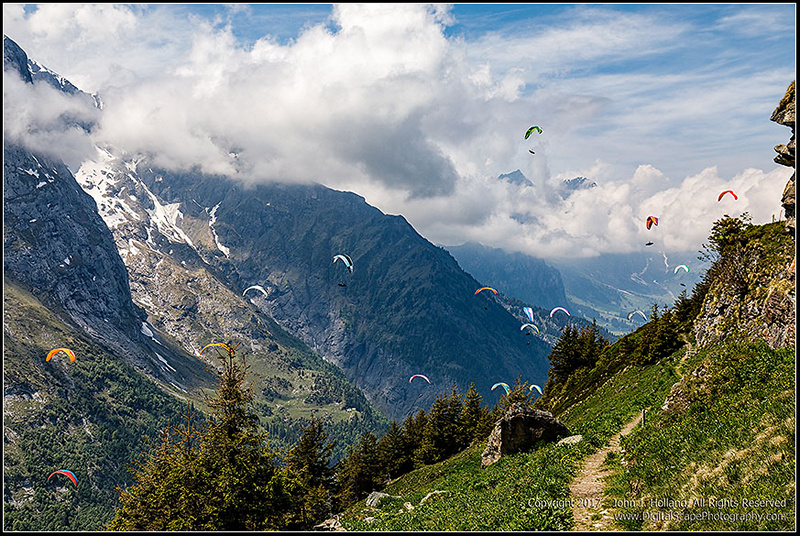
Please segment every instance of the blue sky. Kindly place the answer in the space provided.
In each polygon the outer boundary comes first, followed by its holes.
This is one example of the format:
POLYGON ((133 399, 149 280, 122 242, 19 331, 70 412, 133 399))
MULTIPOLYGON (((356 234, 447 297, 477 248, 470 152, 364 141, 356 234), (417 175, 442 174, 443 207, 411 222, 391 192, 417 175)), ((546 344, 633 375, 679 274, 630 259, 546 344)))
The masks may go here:
MULTIPOLYGON (((774 163, 774 145, 788 142, 791 131, 768 120, 796 73, 796 5, 788 3, 767 4, 145 4, 4 4, 4 31, 33 58, 89 92, 99 93, 105 104, 99 127, 89 140, 70 140, 73 166, 80 166, 79 147, 102 142, 152 156, 160 165, 200 168, 250 182, 267 181, 320 182, 336 189, 355 191, 386 213, 401 214, 431 241, 451 246, 468 240, 543 257, 636 251, 652 235, 643 228, 644 217, 658 211, 664 249, 671 251, 696 251, 719 212, 750 212, 758 223, 780 213, 780 193, 791 171, 774 163), (564 197, 559 189, 563 180, 585 175, 599 186, 564 197), (722 207, 716 200, 717 191, 730 188, 744 192, 736 206, 722 207), (497 176, 520 169, 534 187, 503 183, 497 176), (534 123, 544 131, 526 141, 522 135, 534 123)), ((4 132, 50 148, 55 137, 46 132, 46 111, 71 106, 43 93, 29 95, 4 77, 4 132)))

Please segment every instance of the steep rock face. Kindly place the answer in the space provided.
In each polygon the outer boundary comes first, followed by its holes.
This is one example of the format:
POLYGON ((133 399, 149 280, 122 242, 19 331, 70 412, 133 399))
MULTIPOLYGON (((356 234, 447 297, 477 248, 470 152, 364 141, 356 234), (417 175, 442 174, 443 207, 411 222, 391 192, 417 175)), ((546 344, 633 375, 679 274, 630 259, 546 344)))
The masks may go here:
POLYGON ((112 236, 97 213, 93 200, 82 190, 64 164, 44 156, 31 153, 19 146, 6 143, 4 149, 4 273, 26 284, 49 306, 60 307, 89 332, 104 332, 108 324, 136 340, 144 314, 132 305, 125 267, 114 245, 112 236))
POLYGON ((385 215, 355 194, 335 191, 319 185, 262 184, 248 189, 226 178, 153 170, 143 162, 136 167, 143 183, 163 204, 180 208, 181 226, 205 262, 239 290, 258 284, 266 289, 268 296, 252 299, 257 306, 331 362, 335 363, 385 414, 400 420, 451 386, 454 379, 463 390, 472 382, 488 396, 492 384, 499 379, 513 380, 518 374, 533 382, 546 380, 548 345, 540 339, 529 342, 519 333, 519 323, 496 300, 484 295, 474 296, 479 283, 460 268, 451 255, 420 237, 402 217, 385 215), (421 372, 429 376, 435 385, 421 391, 419 385, 409 385, 408 377, 421 372), (340 262, 331 262, 337 253, 349 254, 355 265, 351 275, 340 262))
POLYGON ((4 70, 10 70, 16 72, 26 83, 33 83, 32 77, 28 67, 28 59, 27 55, 15 42, 4 35, 4 70))
MULTIPOLYGON (((227 257, 232 253, 218 238, 216 216, 219 205, 206 207, 190 215, 180 203, 165 203, 138 177, 137 165, 147 169, 147 164, 113 148, 97 149, 96 157, 84 162, 76 176, 83 189, 94 198, 101 216, 112 232, 117 248, 127 267, 133 301, 148 312, 148 324, 167 334, 192 355, 197 355, 208 343, 223 341, 237 347, 237 352, 246 357, 250 365, 249 380, 256 388, 256 404, 273 434, 283 437, 293 434, 304 425, 302 421, 314 415, 343 433, 360 434, 367 430, 376 432, 384 425, 383 420, 360 392, 346 381, 341 371, 326 363, 305 344, 287 333, 259 307, 266 300, 259 291, 251 291, 245 296, 234 267, 227 257), (348 421, 338 422, 346 414, 348 421)), ((215 351, 209 350, 198 356, 208 365, 217 366, 215 351)), ((341 456, 347 447, 337 445, 334 456, 341 456)), ((189 205, 199 208, 198 197, 189 205)))
POLYGON ((695 321, 695 334, 697 343, 700 348, 721 343, 729 337, 740 336, 751 339, 762 338, 773 349, 794 346, 796 336, 795 301, 794 241, 783 230, 781 223, 752 227, 747 245, 728 262, 731 267, 715 277, 705 299, 701 313, 695 321))
MULTIPOLYGON (((772 114, 771 120, 779 124, 790 127, 793 132, 787 145, 780 144, 775 147, 777 155, 774 159, 776 163, 795 169, 795 82, 792 81, 785 95, 772 114)), ((781 201, 786 217, 786 229, 794 237, 795 223, 795 189, 796 173, 793 173, 783 192, 781 201)))

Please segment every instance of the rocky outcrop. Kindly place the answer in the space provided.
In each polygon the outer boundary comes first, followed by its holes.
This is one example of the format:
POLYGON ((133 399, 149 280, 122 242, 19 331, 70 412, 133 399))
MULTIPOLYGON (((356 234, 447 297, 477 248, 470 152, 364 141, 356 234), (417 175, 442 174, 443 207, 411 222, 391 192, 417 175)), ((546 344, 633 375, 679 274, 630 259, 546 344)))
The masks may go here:
POLYGON ((561 438, 571 436, 570 432, 566 426, 549 412, 534 409, 520 403, 514 403, 507 411, 503 418, 498 420, 490 436, 485 450, 482 455, 482 466, 485 467, 497 461, 503 456, 531 450, 540 442, 554 442, 561 438))
MULTIPOLYGON (((788 144, 778 144, 774 149, 778 154, 773 160, 777 163, 795 169, 795 82, 792 80, 785 95, 772 114, 771 120, 777 123, 791 128, 792 134, 788 144)), ((793 173, 783 192, 781 200, 786 218, 786 229, 794 238, 795 224, 795 189, 796 173, 793 173)))
POLYGON ((335 516, 313 527, 313 530, 318 531, 346 531, 339 521, 338 516, 335 516))
POLYGON ((741 336, 748 339, 762 339, 773 349, 795 345, 796 328, 795 315, 795 294, 794 243, 792 239, 768 226, 753 226, 749 242, 739 250, 730 253, 722 270, 716 269, 717 273, 706 296, 701 313, 695 321, 694 330, 698 348, 703 348, 722 343, 733 336, 741 336))
POLYGON ((382 492, 374 491, 368 495, 365 503, 367 507, 377 508, 380 504, 383 499, 393 499, 402 498, 399 496, 393 496, 382 492))

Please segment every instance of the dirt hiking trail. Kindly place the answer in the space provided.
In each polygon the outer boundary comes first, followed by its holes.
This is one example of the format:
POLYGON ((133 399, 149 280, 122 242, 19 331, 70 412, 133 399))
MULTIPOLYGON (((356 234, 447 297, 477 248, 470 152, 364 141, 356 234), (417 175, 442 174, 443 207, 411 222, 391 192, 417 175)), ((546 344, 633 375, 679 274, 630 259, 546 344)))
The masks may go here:
POLYGON ((642 414, 640 413, 618 433, 612 437, 608 446, 602 448, 585 460, 583 467, 570 485, 571 497, 574 501, 573 515, 574 519, 574 531, 614 531, 623 529, 617 528, 612 515, 613 510, 610 505, 604 504, 604 484, 603 479, 612 472, 601 467, 608 453, 613 451, 620 452, 620 437, 629 434, 641 420, 642 414))

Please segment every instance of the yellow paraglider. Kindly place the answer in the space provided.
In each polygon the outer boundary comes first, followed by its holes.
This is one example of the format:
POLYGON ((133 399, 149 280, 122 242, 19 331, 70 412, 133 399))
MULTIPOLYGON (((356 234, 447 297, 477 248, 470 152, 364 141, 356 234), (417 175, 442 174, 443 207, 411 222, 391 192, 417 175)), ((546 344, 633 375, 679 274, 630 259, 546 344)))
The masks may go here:
POLYGON ((228 345, 224 343, 211 343, 207 345, 200 351, 201 356, 205 349, 206 349, 212 346, 218 346, 222 347, 227 350, 230 355, 233 355, 234 351, 234 348, 233 348, 228 345))

